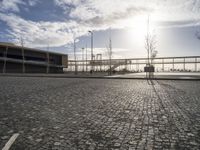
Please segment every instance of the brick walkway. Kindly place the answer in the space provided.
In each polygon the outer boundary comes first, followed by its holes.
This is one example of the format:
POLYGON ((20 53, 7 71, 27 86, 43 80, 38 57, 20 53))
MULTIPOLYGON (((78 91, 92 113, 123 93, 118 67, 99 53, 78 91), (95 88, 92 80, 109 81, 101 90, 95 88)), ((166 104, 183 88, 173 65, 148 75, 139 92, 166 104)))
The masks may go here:
POLYGON ((33 150, 48 149, 66 150, 87 149, 91 150, 96 149, 108 150, 113 149, 129 150, 138 149, 200 149, 200 81, 154 81, 149 83, 145 80, 125 80, 81 79, 28 78, 0 77, 0 150, 14 133, 21 133, 11 149, 16 150, 33 150))

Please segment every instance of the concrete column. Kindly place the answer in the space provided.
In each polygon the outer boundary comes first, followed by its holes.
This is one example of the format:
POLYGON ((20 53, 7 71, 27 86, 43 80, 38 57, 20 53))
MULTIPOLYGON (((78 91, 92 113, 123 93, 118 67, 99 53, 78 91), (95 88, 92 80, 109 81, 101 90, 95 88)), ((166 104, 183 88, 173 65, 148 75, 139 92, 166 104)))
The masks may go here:
POLYGON ((197 58, 195 58, 195 72, 197 72, 197 58))
POLYGON ((47 56, 47 64, 46 73, 49 73, 49 53, 47 51, 46 55, 47 54, 46 58, 47 56))
POLYGON ((164 72, 164 59, 162 59, 162 69, 164 72))
POLYGON ((140 64, 138 64, 138 73, 140 70, 140 64))
POLYGON ((127 64, 127 60, 125 60, 125 69, 128 70, 127 64))
POLYGON ((140 70, 139 69, 138 64, 138 60, 136 60, 136 71, 140 70))
POLYGON ((102 62, 103 64, 102 57, 102 53, 100 56, 100 62, 101 60, 100 67, 100 71, 102 71, 102 62))
POLYGON ((184 60, 183 65, 183 69, 185 72, 185 57, 184 60))
POLYGON ((24 49, 22 45, 22 55, 23 61, 22 66, 23 64, 22 69, 23 71, 21 72, 25 73, 25 61, 24 63, 25 59, 24 54, 24 49))
POLYGON ((8 47, 6 47, 6 50, 4 56, 4 60, 3 73, 6 73, 6 69, 7 57, 8 47))

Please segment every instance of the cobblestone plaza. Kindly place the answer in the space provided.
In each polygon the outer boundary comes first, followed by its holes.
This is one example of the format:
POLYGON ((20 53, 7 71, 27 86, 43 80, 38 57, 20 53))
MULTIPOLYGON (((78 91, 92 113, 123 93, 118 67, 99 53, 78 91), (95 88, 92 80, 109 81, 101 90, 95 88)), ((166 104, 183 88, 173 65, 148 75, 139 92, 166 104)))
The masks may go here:
POLYGON ((193 150, 200 149, 200 81, 164 81, 164 80, 148 82, 147 80, 128 80, 106 79, 73 79, 45 78, 38 78, 26 77, 22 78, 12 77, 0 77, 0 149, 4 146, 11 136, 15 133, 19 133, 19 136, 12 146, 11 150, 78 150, 108 150, 117 149, 121 150, 148 149, 189 149, 193 150))

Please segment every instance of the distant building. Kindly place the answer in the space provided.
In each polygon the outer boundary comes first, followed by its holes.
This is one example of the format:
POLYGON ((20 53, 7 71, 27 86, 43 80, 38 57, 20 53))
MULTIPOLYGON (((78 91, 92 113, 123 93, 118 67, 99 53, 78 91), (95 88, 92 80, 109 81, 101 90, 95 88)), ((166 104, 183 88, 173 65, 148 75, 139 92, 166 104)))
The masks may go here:
POLYGON ((52 52, 39 50, 39 49, 28 48, 14 45, 15 44, 9 43, 1 43, 0 41, 0 73, 63 73, 63 68, 67 68, 68 66, 68 55, 52 52))

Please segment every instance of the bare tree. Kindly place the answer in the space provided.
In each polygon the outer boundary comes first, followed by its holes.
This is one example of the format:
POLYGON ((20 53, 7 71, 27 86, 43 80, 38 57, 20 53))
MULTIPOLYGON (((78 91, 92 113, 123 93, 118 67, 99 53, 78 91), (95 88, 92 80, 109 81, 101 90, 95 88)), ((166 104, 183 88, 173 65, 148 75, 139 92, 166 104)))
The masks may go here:
POLYGON ((111 34, 111 30, 110 28, 110 33, 109 42, 109 46, 106 46, 107 50, 108 57, 109 59, 109 75, 113 74, 112 73, 112 62, 111 64, 113 54, 112 47, 112 43, 111 34))
POLYGON ((158 51, 156 50, 154 50, 151 55, 151 58, 152 62, 151 62, 153 65, 153 61, 156 57, 158 53, 158 51))
MULTIPOLYGON (((150 32, 149 25, 149 16, 148 18, 147 33, 146 37, 145 38, 145 48, 147 51, 147 56, 148 64, 147 62, 148 67, 152 66, 153 65, 153 61, 157 55, 158 51, 156 49, 157 47, 156 46, 157 44, 156 35, 154 31, 152 32, 150 32)), ((149 71, 149 73, 149 79, 151 76, 149 71)))
POLYGON ((157 43, 156 38, 156 34, 152 33, 153 34, 149 33, 146 35, 145 42, 145 49, 147 50, 148 56, 148 65, 151 65, 153 61, 153 60, 157 55, 158 51, 156 51, 157 46, 156 48, 157 43))
POLYGON ((150 52, 151 66, 153 63, 153 61, 157 55, 158 51, 156 50, 157 46, 156 34, 154 32, 151 36, 150 34, 151 38, 150 36, 150 52))
MULTIPOLYGON (((198 28, 195 34, 196 37, 199 41, 200 39, 200 28, 198 28)), ((199 26, 200 22, 199 18, 194 17, 194 19, 196 23, 197 26, 198 24, 199 26)), ((199 6, 199 8, 200 8, 200 7, 199 6)))
POLYGON ((197 39, 199 39, 200 41, 200 31, 197 31, 196 34, 197 39))

